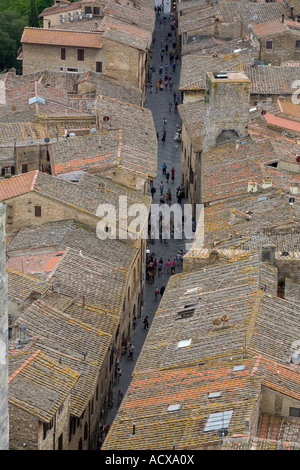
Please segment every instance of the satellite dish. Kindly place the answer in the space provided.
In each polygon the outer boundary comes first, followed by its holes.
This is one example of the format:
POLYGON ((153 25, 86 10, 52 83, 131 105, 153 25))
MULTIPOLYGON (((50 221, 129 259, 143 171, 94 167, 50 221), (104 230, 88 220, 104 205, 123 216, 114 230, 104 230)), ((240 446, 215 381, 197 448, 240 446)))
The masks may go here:
POLYGON ((300 162, 300 155, 297 155, 296 158, 296 160, 299 164, 300 162))
POLYGON ((50 138, 48 137, 47 137, 43 140, 47 143, 51 142, 50 141, 50 138))
POLYGON ((103 119, 104 123, 105 122, 109 121, 109 116, 104 116, 103 119))
POLYGON ((96 128, 92 128, 90 132, 93 134, 97 133, 97 129, 96 128))
POLYGON ((72 132, 72 133, 69 134, 70 137, 76 136, 76 134, 72 132))

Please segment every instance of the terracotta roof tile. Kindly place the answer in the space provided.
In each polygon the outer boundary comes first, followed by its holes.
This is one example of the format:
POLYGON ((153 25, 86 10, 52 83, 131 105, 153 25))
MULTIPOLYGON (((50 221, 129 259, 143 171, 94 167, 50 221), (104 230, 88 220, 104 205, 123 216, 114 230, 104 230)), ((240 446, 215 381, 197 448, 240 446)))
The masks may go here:
POLYGON ((26 44, 39 44, 63 46, 68 46, 92 48, 102 48, 102 37, 100 33, 96 32, 79 32, 72 30, 64 30, 40 28, 25 27, 21 40, 21 43, 26 44))

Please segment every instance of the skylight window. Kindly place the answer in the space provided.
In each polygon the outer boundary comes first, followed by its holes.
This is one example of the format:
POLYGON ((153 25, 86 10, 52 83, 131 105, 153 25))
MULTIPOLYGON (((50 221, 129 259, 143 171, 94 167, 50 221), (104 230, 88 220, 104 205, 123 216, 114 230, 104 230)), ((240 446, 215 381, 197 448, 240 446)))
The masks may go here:
POLYGON ((192 289, 187 289, 185 293, 183 294, 185 295, 195 292, 199 289, 197 288, 190 288, 192 289))
POLYGON ((177 347, 179 348, 183 348, 189 346, 191 343, 191 339, 187 340, 183 340, 179 342, 177 347))
POLYGON ((208 394, 208 398, 217 398, 222 396, 222 392, 212 392, 208 394))
POLYGON ((235 372, 235 371, 239 371, 244 370, 246 366, 245 365, 241 365, 239 366, 234 366, 232 371, 235 372))
POLYGON ((204 431, 211 431, 218 430, 224 428, 228 428, 228 427, 230 423, 233 412, 233 410, 229 410, 231 411, 219 412, 218 412, 210 414, 205 427, 204 431))
POLYGON ((179 411, 181 409, 182 405, 180 404, 176 404, 174 405, 169 405, 167 409, 168 412, 177 411, 179 411))

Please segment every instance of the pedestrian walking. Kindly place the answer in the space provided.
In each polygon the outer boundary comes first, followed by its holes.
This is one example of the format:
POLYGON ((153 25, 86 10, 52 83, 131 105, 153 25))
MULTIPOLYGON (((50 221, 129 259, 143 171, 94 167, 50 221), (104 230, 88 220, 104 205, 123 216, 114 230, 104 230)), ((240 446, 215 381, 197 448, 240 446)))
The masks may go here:
POLYGON ((156 93, 158 93, 159 86, 159 82, 157 80, 156 85, 156 93))
POLYGON ((158 274, 160 277, 162 269, 163 265, 163 260, 161 257, 158 262, 158 274))
POLYGON ((154 186, 151 187, 151 191, 152 199, 153 199, 156 192, 156 190, 154 186))
POLYGON ((120 404, 123 398, 123 394, 122 390, 119 390, 118 393, 118 402, 117 400, 118 404, 120 404))
POLYGON ((163 195, 163 191, 164 187, 163 183, 161 180, 160 187, 160 191, 161 195, 163 195))
POLYGON ((131 361, 134 361, 133 356, 134 351, 134 347, 132 343, 130 343, 129 346, 129 357, 131 361))
POLYGON ((116 383, 119 384, 121 375, 121 369, 118 367, 116 370, 116 383))
POLYGON ((162 174, 165 175, 166 175, 167 165, 166 163, 163 163, 162 168, 162 174))
POLYGON ((148 316, 146 316, 143 321, 144 325, 144 329, 148 329, 149 325, 149 321, 148 316))
POLYGON ((169 187, 168 190, 166 194, 166 200, 169 205, 170 205, 172 201, 172 197, 171 190, 169 187))
POLYGON ((177 95, 175 91, 174 91, 173 95, 174 103, 176 102, 176 97, 177 95))
POLYGON ((175 175, 175 170, 173 166, 171 170, 171 175, 172 183, 174 183, 175 175))
POLYGON ((165 286, 161 286, 160 291, 161 299, 163 295, 165 290, 165 286))
POLYGON ((166 175, 166 181, 168 184, 169 180, 170 174, 167 170, 166 175))

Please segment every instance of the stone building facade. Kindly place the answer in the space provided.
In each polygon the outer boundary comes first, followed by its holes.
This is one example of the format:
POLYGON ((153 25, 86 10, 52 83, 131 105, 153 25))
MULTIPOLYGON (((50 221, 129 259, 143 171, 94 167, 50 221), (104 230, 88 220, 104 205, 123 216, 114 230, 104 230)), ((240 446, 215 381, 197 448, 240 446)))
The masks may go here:
POLYGON ((91 71, 96 72, 144 90, 146 83, 146 68, 148 53, 140 48, 131 46, 110 38, 105 38, 100 31, 94 32, 61 30, 34 28, 25 28, 22 37, 22 52, 23 74, 27 74, 44 69, 54 72, 81 73, 91 71))
POLYGON ((300 23, 289 20, 283 20, 278 20, 252 26, 250 30, 250 37, 259 52, 259 60, 265 62, 263 63, 279 66, 284 62, 293 61, 299 62, 300 58, 300 23))
POLYGON ((0 204, 0 450, 8 450, 9 440, 9 426, 8 403, 8 370, 7 353, 8 331, 7 290, 8 292, 7 281, 6 267, 5 263, 6 261, 5 244, 5 213, 6 209, 5 204, 0 204))
POLYGON ((211 72, 207 74, 206 108, 205 111, 203 152, 229 141, 240 139, 248 135, 250 95, 251 82, 245 74, 241 73, 233 73, 215 74, 211 72))

